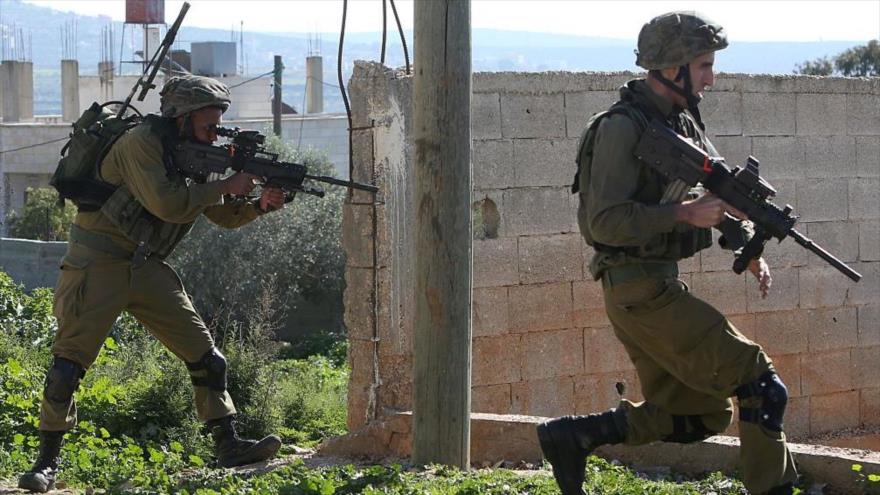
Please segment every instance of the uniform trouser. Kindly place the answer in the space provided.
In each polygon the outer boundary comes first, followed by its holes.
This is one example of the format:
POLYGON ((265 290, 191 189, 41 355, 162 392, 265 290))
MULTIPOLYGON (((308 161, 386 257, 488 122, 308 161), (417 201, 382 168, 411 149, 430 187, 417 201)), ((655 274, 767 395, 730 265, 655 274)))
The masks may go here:
MULTIPOLYGON (((186 362, 198 362, 213 346, 213 339, 191 303, 176 272, 165 262, 151 258, 141 267, 133 269, 130 261, 118 259, 72 242, 63 262, 54 297, 54 313, 58 321, 58 329, 52 350, 54 355, 79 363, 85 370, 94 362, 113 324, 122 311, 126 310, 147 328, 170 351, 186 362)), ((224 417, 236 413, 232 400, 226 391, 221 392, 202 386, 196 386, 193 391, 198 418, 203 421, 224 417)), ((41 406, 40 429, 47 431, 67 431, 76 425, 76 405, 74 399, 64 403, 48 400, 44 395, 41 406)))
MULTIPOLYGON (((686 438, 702 425, 709 432, 702 437, 724 431, 730 423, 733 410, 731 398, 738 386, 751 382, 765 372, 773 369, 771 361, 759 345, 746 338, 716 309, 689 293, 686 285, 678 279, 643 278, 616 285, 604 284, 606 310, 618 338, 623 344, 636 368, 645 401, 637 404, 624 401, 622 405, 627 411, 626 445, 640 445, 660 440, 675 441, 698 441, 703 438, 686 438)), ((786 445, 784 433, 766 429, 761 424, 739 421, 740 468, 746 488, 753 493, 763 493, 777 486, 796 481, 797 475, 792 456, 786 445)), ((741 402, 740 407, 760 406, 761 397, 751 397, 741 402)))

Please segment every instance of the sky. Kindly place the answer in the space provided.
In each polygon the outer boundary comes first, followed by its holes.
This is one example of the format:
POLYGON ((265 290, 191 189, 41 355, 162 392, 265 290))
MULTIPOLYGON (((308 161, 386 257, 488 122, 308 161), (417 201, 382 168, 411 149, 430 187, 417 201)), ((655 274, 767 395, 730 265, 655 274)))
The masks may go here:
MULTIPOLYGON (((715 0, 711 1, 621 0, 472 0, 471 27, 630 39, 635 39, 641 26, 653 16, 672 10, 698 10, 724 26, 731 41, 864 41, 880 38, 880 0, 715 0)), ((238 30, 242 21, 245 31, 337 33, 340 27, 343 0, 189 0, 191 5, 184 24, 189 26, 238 30)), ((28 2, 87 15, 106 15, 121 21, 125 18, 125 2, 121 0, 24 0, 28 2)), ((382 26, 382 0, 350 0, 348 4, 346 32, 379 32, 382 26)), ((412 29, 413 0, 395 0, 404 29, 412 29)), ((172 23, 183 2, 179 0, 165 0, 166 22, 172 23)), ((389 6, 389 29, 394 29, 392 13, 389 6)))

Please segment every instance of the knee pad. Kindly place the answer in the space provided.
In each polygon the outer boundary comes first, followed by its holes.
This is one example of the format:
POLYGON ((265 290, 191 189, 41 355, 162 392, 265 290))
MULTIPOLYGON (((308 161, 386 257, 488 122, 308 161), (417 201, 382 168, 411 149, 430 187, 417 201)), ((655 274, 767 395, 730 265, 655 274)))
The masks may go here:
POLYGON ((194 386, 199 386, 206 387, 219 392, 225 391, 227 387, 227 363, 225 358, 216 348, 212 348, 198 361, 193 363, 187 362, 186 365, 191 375, 191 379, 194 386), (195 371, 198 375, 194 374, 195 371))
POLYGON ((711 430, 705 426, 699 415, 672 415, 673 425, 673 433, 661 439, 666 442, 685 443, 690 443, 699 442, 704 440, 719 433, 711 430))
POLYGON ((772 370, 764 373, 756 380, 738 387, 735 392, 740 402, 745 399, 756 396, 762 398, 761 405, 757 408, 746 408, 740 407, 740 420, 759 424, 772 431, 781 432, 783 428, 783 418, 788 398, 787 388, 776 373, 772 370))
POLYGON ((53 402, 62 403, 66 403, 70 401, 79 384, 85 373, 84 368, 79 364, 73 361, 57 356, 53 359, 53 363, 47 373, 44 385, 44 397, 53 402))

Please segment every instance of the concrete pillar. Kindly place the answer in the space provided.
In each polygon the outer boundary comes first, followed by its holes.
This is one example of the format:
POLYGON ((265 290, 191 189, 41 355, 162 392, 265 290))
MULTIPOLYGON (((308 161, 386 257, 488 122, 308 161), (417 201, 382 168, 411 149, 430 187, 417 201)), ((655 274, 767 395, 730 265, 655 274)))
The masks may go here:
POLYGON ((62 121, 67 122, 72 122, 76 121, 80 114, 79 81, 78 60, 61 60, 61 67, 62 105, 62 121))
POLYGON ((101 102, 109 101, 114 99, 114 93, 113 89, 114 81, 114 66, 112 61, 98 62, 98 71, 101 89, 100 92, 100 98, 101 102))
POLYGON ((323 113, 323 65, 321 56, 307 56, 306 73, 306 106, 305 113, 311 114, 314 113, 323 113))
POLYGON ((0 79, 4 94, 2 115, 5 123, 28 121, 33 119, 33 63, 28 61, 22 61, 4 60, 0 66, 0 79))

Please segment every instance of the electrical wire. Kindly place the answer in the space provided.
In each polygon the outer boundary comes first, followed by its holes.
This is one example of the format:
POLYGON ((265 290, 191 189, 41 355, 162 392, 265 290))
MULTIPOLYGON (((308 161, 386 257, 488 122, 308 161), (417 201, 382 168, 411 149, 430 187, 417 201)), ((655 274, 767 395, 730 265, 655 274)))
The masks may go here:
POLYGON ((37 147, 71 139, 69 136, 65 136, 65 137, 43 142, 6 150, 0 150, 0 154, 10 153, 23 150, 37 147))
POLYGON ((228 87, 228 89, 232 89, 243 85, 252 82, 256 80, 270 75, 274 75, 274 68, 273 70, 263 74, 259 75, 247 80, 228 87))
POLYGON ((394 0, 389 0, 398 28, 404 53, 406 68, 406 74, 409 75, 410 73, 410 65, 408 51, 405 37, 397 10, 395 5, 394 0))
MULTIPOLYGON (((349 143, 349 180, 353 180, 353 153, 352 146, 353 142, 352 135, 352 117, 351 110, 344 84, 342 73, 344 40, 348 0, 343 0, 342 22, 341 26, 337 60, 337 73, 339 86, 343 99, 347 115, 349 131, 348 135, 349 143)), ((349 196, 354 193, 349 189, 349 196)))
POLYGON ((383 20, 382 41, 381 48, 380 63, 384 65, 385 63, 386 48, 387 34, 387 0, 382 0, 382 12, 383 20))

